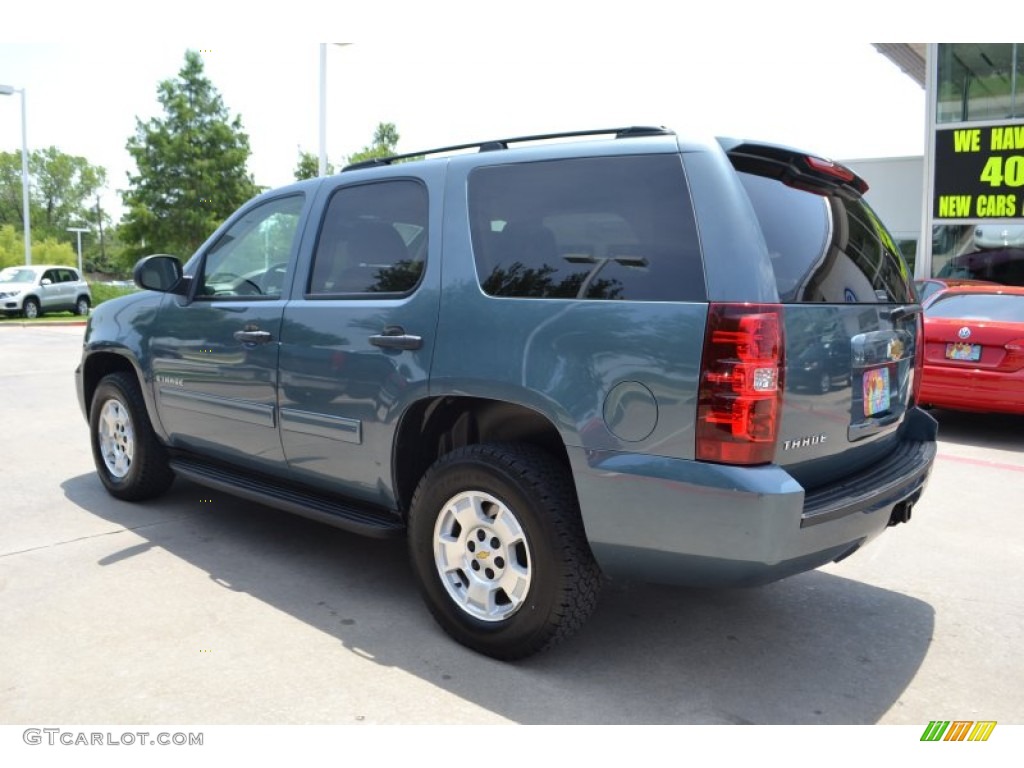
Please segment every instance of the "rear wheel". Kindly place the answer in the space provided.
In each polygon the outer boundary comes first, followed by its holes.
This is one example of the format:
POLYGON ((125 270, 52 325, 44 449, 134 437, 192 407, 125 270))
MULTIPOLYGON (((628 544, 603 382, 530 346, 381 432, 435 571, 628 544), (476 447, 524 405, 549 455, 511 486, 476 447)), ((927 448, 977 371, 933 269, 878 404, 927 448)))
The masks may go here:
POLYGON ((819 392, 823 394, 829 393, 831 391, 832 385, 831 377, 828 372, 822 371, 819 377, 818 388, 819 392))
POLYGON ((492 657, 509 660, 524 657, 550 647, 571 635, 583 624, 596 605, 601 578, 584 533, 570 474, 547 453, 525 444, 482 444, 461 448, 439 459, 423 477, 413 498, 409 520, 409 543, 412 560, 428 607, 443 629, 461 644, 492 657))
POLYGON ((41 314, 40 306, 37 300, 33 298, 26 298, 23 304, 23 313, 26 319, 34 319, 40 316, 41 314))
POLYGON ((74 312, 79 316, 86 316, 89 312, 90 306, 90 302, 88 298, 84 296, 77 299, 74 312))
POLYGON ((119 371, 104 377, 97 386, 90 410, 90 433, 95 465, 101 480, 111 495, 124 500, 136 501, 156 497, 167 490, 174 478, 165 449, 158 441, 151 425, 139 386, 134 376, 119 371))

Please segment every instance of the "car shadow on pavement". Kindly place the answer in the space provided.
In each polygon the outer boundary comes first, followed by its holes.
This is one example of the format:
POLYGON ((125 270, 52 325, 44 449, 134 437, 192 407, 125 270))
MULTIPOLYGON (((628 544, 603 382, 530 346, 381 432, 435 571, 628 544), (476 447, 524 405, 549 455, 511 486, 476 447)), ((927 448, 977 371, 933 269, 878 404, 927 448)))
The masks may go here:
MULTIPOLYGON (((871 724, 895 705, 922 663, 932 638, 935 619, 932 607, 917 599, 818 571, 752 590, 701 590, 609 582, 596 612, 580 633, 558 648, 518 663, 501 663, 467 650, 446 637, 421 603, 403 541, 366 539, 179 480, 164 498, 143 504, 127 504, 107 497, 94 473, 68 479, 61 485, 68 499, 91 514, 128 529, 145 539, 103 558, 96 566, 107 567, 158 547, 208 574, 219 585, 251 596, 338 640, 340 649, 407 672, 503 718, 523 724, 871 724)), ((441 710, 435 722, 447 723, 441 710)))
POLYGON ((943 442, 980 447, 1024 452, 1024 415, 986 413, 972 413, 938 409, 929 412, 939 423, 939 436, 943 442))

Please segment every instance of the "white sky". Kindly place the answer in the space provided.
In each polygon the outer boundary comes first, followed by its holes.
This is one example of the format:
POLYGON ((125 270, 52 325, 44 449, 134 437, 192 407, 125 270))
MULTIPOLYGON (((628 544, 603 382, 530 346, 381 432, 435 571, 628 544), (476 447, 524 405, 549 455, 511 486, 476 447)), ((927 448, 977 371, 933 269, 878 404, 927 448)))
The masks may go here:
MULTIPOLYGON (((27 89, 29 150, 52 145, 107 168, 109 182, 103 206, 116 214, 131 162, 125 146, 137 119, 158 116, 157 83, 178 74, 187 48, 203 51, 206 71, 232 115, 240 114, 253 151, 249 166, 258 184, 274 187, 291 182, 299 148, 318 153, 319 38, 326 35, 354 42, 348 47, 328 47, 327 152, 334 165, 369 143, 378 122, 395 122, 401 136, 400 151, 413 151, 447 144, 545 132, 644 124, 665 125, 681 133, 734 136, 788 144, 838 159, 920 155, 924 146, 924 91, 870 45, 875 28, 858 29, 821 15, 824 5, 789 0, 772 4, 775 16, 764 14, 761 4, 729 3, 727 11, 689 11, 684 3, 624 3, 493 3, 446 0, 416 5, 415 19, 403 15, 402 3, 383 5, 355 21, 356 12, 321 19, 301 2, 280 6, 245 4, 247 19, 189 1, 166 6, 160 17, 140 19, 141 3, 101 3, 48 8, 31 22, 52 33, 52 42, 0 42, 0 83, 27 89), (144 40, 155 26, 163 36, 144 40)), ((19 97, 0 97, 0 149, 13 152, 21 146, 19 97)), ((18 23, 0 26, 0 39, 18 23)), ((857 5, 868 16, 874 1, 857 5)))

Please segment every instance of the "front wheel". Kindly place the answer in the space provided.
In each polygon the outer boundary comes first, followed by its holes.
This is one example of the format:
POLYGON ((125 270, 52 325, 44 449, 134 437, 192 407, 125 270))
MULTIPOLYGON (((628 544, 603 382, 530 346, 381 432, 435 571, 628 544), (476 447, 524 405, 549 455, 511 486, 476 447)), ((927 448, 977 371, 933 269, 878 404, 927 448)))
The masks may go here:
POLYGON ((595 608, 602 580, 585 536, 570 474, 547 453, 526 444, 486 444, 463 447, 439 459, 423 477, 413 498, 409 519, 409 544, 412 561, 428 608, 444 630, 458 642, 486 655, 505 660, 519 659, 546 649, 568 637, 580 627, 595 608))
POLYGON ((95 464, 101 480, 111 495, 124 500, 135 501, 157 497, 167 490, 174 478, 165 449, 157 439, 145 408, 145 403, 136 379, 128 373, 118 372, 106 376, 99 383, 94 394, 90 411, 90 435, 95 464))
POLYGON ((23 309, 23 314, 26 319, 36 319, 42 314, 41 311, 40 306, 37 300, 33 298, 28 298, 24 300, 23 309))

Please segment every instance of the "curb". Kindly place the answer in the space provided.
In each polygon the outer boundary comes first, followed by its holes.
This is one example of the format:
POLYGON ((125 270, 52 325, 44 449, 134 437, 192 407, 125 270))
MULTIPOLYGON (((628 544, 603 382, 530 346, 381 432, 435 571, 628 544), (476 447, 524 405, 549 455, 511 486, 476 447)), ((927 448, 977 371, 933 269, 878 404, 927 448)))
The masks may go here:
POLYGON ((9 321, 0 322, 0 327, 27 327, 31 328, 36 327, 74 327, 78 326, 83 327, 87 324, 86 320, 51 321, 35 322, 13 320, 9 321))

